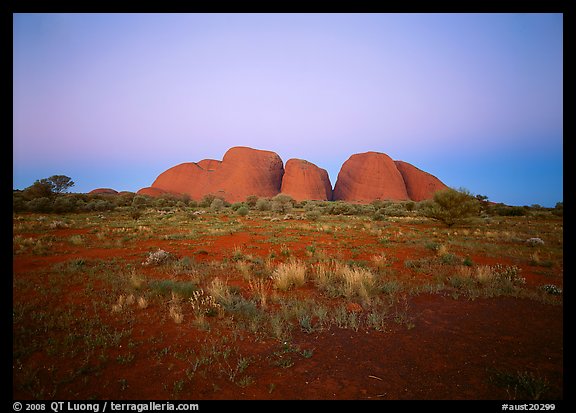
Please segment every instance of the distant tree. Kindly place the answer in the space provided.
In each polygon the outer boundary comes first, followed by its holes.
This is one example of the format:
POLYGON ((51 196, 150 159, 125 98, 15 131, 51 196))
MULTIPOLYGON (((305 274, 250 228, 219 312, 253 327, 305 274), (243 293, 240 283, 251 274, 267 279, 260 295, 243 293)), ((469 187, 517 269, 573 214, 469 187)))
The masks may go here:
POLYGON ((552 214, 556 215, 557 216, 563 216, 563 202, 557 202, 554 209, 552 210, 552 214))
POLYGON ((56 195, 58 195, 76 184, 69 177, 62 175, 54 175, 48 178, 44 178, 40 180, 36 180, 34 184, 24 190, 23 195, 26 199, 30 200, 38 198, 50 198, 56 195))
POLYGON ((24 189, 22 196, 27 200, 31 200, 39 198, 50 198, 53 194, 51 186, 46 182, 39 181, 37 180, 34 184, 24 189))
POLYGON ((53 175, 53 176, 41 180, 40 182, 43 182, 49 185, 53 193, 58 194, 64 192, 70 188, 75 185, 75 184, 70 177, 63 175, 53 175))
POLYGON ((479 200, 470 194, 470 192, 464 189, 457 190, 450 188, 438 191, 434 194, 432 202, 428 203, 425 212, 427 216, 433 219, 441 221, 449 227, 463 222, 469 218, 479 215, 480 209, 479 200))

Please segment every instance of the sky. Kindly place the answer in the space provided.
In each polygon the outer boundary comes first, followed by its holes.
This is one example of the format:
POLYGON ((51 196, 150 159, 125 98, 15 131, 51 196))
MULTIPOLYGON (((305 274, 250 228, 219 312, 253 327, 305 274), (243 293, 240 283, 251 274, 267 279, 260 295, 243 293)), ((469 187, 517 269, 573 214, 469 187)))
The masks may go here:
POLYGON ((371 151, 387 153, 392 159, 405 161, 433 175, 452 188, 466 190, 509 205, 539 205, 550 207, 563 200, 563 14, 536 14, 367 14, 13 14, 13 188, 22 190, 41 178, 66 174, 76 183, 71 192, 85 192, 102 187, 131 191, 150 186, 160 173, 179 163, 221 158, 234 145, 274 151, 286 162, 290 158, 305 159, 326 170, 334 187, 341 165, 353 154, 371 151))

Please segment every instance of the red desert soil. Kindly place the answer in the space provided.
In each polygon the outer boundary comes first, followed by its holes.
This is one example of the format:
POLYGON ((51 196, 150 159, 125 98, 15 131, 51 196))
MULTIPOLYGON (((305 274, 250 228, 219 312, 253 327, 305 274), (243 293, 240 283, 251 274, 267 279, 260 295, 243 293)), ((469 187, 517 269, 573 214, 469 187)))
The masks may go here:
MULTIPOLYGON (((551 399, 563 399, 563 307, 525 299, 507 297, 468 299, 455 299, 439 294, 422 294, 401 299, 397 305, 406 309, 407 323, 387 323, 386 331, 341 329, 334 326, 321 332, 305 333, 294 328, 293 340, 285 345, 273 339, 251 340, 248 336, 234 341, 234 354, 249 355, 251 362, 246 372, 254 382, 242 388, 224 377, 197 376, 175 395, 171 386, 163 387, 159 383, 176 383, 190 365, 175 357, 160 359, 153 355, 165 348, 183 351, 188 344, 204 342, 208 345, 218 339, 209 332, 165 321, 166 316, 154 307, 144 309, 132 328, 131 342, 151 342, 154 338, 163 337, 162 343, 136 346, 133 350, 134 362, 126 369, 111 361, 99 369, 94 378, 89 373, 72 381, 61 380, 55 398, 146 399, 351 399, 508 399, 519 397, 506 388, 490 381, 496 372, 534 372, 547 379, 551 389, 544 396, 551 399), (308 351, 309 357, 302 357, 303 351, 308 351)), ((151 248, 178 245, 173 241, 141 241, 136 248, 127 249, 67 247, 70 251, 55 257, 14 255, 14 277, 38 283, 50 281, 34 276, 34 270, 76 257, 94 259, 115 256, 134 262, 141 259, 151 248)), ((248 231, 202 239, 198 260, 219 260, 236 246, 253 245, 251 253, 264 256, 270 251, 263 236, 250 227, 248 231)), ((54 380, 53 366, 45 353, 37 352, 28 361, 35 369, 37 380, 54 380)), ((295 256, 304 255, 303 246, 315 242, 329 244, 331 236, 322 234, 312 239, 303 238, 298 241, 301 251, 292 245, 295 256)), ((23 386, 14 386, 14 399, 28 399, 34 396, 23 386)), ((400 264, 403 255, 415 258, 423 252, 407 249, 398 250, 400 264)), ((57 231, 61 238, 80 232, 65 229, 57 231)), ((121 324, 123 320, 109 313, 107 322, 121 324)), ((184 244, 176 254, 194 251, 193 246, 184 244)), ((14 302, 26 301, 26 297, 14 295, 14 302)), ((370 241, 367 234, 358 244, 370 241)), ((125 339, 120 347, 128 345, 125 339)), ((115 360, 114 353, 107 358, 115 360)), ((45 305, 55 304, 48 300, 45 305)))

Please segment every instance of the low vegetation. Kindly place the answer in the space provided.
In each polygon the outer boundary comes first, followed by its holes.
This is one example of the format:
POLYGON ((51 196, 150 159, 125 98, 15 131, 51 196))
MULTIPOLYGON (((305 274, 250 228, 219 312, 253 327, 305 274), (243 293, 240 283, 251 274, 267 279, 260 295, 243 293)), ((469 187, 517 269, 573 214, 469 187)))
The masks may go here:
MULTIPOLYGON (((436 195, 433 201, 419 203, 376 201, 368 205, 313 201, 299 203, 282 194, 271 199, 254 197, 233 205, 210 195, 199 201, 178 197, 152 198, 136 194, 94 195, 63 193, 72 181, 54 180, 54 188, 41 181, 31 189, 14 193, 13 238, 14 269, 13 342, 15 395, 30 398, 105 397, 113 387, 115 396, 132 395, 129 369, 152 363, 166 370, 159 393, 171 398, 186 398, 200 381, 219 387, 231 384, 241 389, 258 385, 256 368, 291 369, 326 350, 297 343, 301 338, 341 329, 369 334, 386 334, 393 329, 418 330, 418 314, 412 310, 412 298, 430 294, 457 300, 474 300, 486 297, 520 298, 548 305, 563 305, 563 267, 562 208, 520 207, 522 214, 509 213, 509 207, 490 204, 468 193, 451 190, 436 195), (51 370, 46 372, 38 367, 37 357, 51 370)), ((516 397, 545 398, 552 385, 540 377, 522 372, 487 374, 484 380, 506 389, 516 397)), ((263 383, 272 395, 278 382, 263 383)))

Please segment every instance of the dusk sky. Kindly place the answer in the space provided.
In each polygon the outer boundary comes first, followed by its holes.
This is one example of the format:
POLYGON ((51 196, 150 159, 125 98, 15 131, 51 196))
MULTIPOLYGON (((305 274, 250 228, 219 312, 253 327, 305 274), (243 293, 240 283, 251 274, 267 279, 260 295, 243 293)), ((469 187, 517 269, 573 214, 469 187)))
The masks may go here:
POLYGON ((85 192, 101 187, 132 191, 149 186, 161 172, 180 163, 222 158, 229 147, 244 146, 274 151, 286 162, 290 158, 303 158, 327 170, 334 186, 340 167, 352 154, 370 151, 384 152, 396 160, 403 160, 435 176, 449 186, 488 196, 491 201, 515 205, 539 204, 550 207, 563 200, 563 14, 14 14, 13 45, 13 188, 24 189, 38 179, 65 174, 76 182, 71 192, 85 192))

